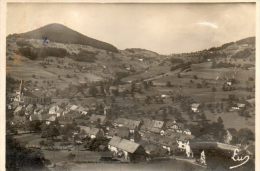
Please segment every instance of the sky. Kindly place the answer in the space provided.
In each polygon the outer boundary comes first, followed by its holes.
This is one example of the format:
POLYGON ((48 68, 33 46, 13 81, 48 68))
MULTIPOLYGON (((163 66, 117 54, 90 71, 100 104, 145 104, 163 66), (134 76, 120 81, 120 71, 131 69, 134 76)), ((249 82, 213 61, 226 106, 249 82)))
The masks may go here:
POLYGON ((256 29, 256 7, 254 3, 247 3, 205 4, 201 3, 197 4, 141 4, 109 4, 71 3, 67 4, 47 3, 38 4, 28 3, 9 3, 7 7, 7 34, 20 33, 27 32, 45 25, 53 23, 59 23, 64 25, 87 36, 112 44, 120 49, 131 48, 141 48, 151 50, 163 54, 189 52, 201 50, 215 46, 219 46, 225 43, 238 40, 255 35, 256 29))

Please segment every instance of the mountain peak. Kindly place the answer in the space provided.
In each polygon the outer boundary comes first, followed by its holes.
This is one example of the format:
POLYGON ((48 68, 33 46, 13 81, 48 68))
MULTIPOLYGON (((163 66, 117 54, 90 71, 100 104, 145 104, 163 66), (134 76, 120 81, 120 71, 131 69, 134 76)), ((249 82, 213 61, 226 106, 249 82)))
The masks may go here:
POLYGON ((117 48, 110 44, 91 38, 71 29, 66 26, 63 25, 58 23, 52 23, 31 31, 24 33, 19 34, 18 33, 19 37, 25 38, 36 39, 43 39, 41 38, 46 37, 51 41, 52 41, 60 43, 66 43, 79 44, 91 46, 100 49, 116 52, 118 51, 117 48))

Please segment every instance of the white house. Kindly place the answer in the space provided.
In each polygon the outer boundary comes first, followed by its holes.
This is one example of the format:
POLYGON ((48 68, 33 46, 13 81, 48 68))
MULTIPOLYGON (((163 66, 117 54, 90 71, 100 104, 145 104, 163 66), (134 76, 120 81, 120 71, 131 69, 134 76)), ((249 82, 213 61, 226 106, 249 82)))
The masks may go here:
POLYGON ((56 106, 52 106, 49 110, 49 114, 51 114, 49 115, 56 114, 59 109, 60 109, 58 105, 54 105, 56 106))
POLYGON ((81 131, 81 135, 82 133, 84 138, 85 137, 88 136, 92 139, 103 137, 105 136, 103 135, 105 135, 103 130, 98 128, 92 128, 85 126, 79 126, 81 131))
POLYGON ((198 113, 199 112, 199 108, 200 104, 198 103, 194 103, 192 104, 191 105, 191 109, 193 112, 198 113))
POLYGON ((128 161, 134 161, 132 160, 140 161, 142 158, 145 159, 145 151, 143 147, 139 144, 132 141, 120 138, 120 137, 115 136, 109 141, 108 145, 108 149, 112 152, 115 157, 120 158, 123 160, 128 161))

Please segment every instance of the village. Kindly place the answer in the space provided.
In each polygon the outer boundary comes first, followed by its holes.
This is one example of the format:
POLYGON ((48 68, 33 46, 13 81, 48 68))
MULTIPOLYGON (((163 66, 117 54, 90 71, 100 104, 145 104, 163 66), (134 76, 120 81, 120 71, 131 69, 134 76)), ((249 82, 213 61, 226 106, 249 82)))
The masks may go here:
MULTIPOLYGON (((216 123, 208 123, 206 118, 202 115, 198 117, 197 124, 190 125, 184 122, 185 119, 180 115, 176 115, 172 118, 167 118, 167 108, 163 110, 162 119, 156 119, 159 117, 151 117, 143 115, 139 118, 135 116, 131 117, 123 115, 124 111, 115 104, 114 94, 119 95, 126 87, 130 87, 129 91, 140 91, 141 87, 140 84, 130 85, 111 86, 103 91, 105 95, 94 103, 87 105, 78 104, 72 100, 56 99, 43 93, 38 89, 32 89, 24 80, 16 81, 18 86, 16 90, 8 96, 7 111, 10 118, 7 121, 7 135, 14 136, 19 141, 24 144, 26 148, 43 150, 50 158, 51 163, 49 167, 54 167, 60 162, 66 161, 87 163, 92 162, 121 162, 125 163, 147 162, 162 159, 184 160, 203 167, 207 167, 205 151, 208 145, 201 146, 201 143, 213 143, 209 146, 222 150, 232 152, 237 148, 242 149, 254 157, 254 152, 249 150, 252 146, 250 137, 248 138, 242 137, 243 142, 239 140, 241 138, 236 130, 230 129, 224 129, 223 122, 220 117, 216 123), (201 131, 199 127, 208 127, 209 128, 200 135, 192 132, 201 131), (89 157, 89 152, 96 152, 98 157, 89 157), (64 154, 58 157, 60 150, 64 154), (118 91, 118 87, 121 87, 122 91, 118 91), (218 142, 214 137, 218 137, 218 142)), ((184 97, 172 98, 162 94, 161 97, 157 97, 153 100, 160 104, 165 101, 176 102, 176 99, 180 98, 180 101, 185 101, 182 108, 188 110, 190 114, 196 115, 202 111, 201 104, 191 101, 187 102, 184 97)), ((237 103, 235 106, 229 106, 231 111, 243 109, 246 104, 237 103)), ((148 103, 145 105, 150 105, 153 98, 148 99, 138 100, 138 103, 148 103)), ((90 95, 97 97, 98 92, 90 95)), ((94 89, 89 88, 93 93, 94 89)), ((219 109, 224 108, 220 105, 219 109)))

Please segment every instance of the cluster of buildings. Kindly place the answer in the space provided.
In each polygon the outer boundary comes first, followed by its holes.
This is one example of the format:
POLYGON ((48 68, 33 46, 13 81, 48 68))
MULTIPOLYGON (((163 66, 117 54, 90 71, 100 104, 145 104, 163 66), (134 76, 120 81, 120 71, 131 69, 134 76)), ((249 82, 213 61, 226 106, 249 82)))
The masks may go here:
MULTIPOLYGON (((103 106, 103 113, 95 114, 95 107, 93 106, 84 107, 73 104, 60 105, 51 103, 51 100, 47 98, 35 98, 31 95, 27 97, 21 83, 20 90, 15 98, 14 102, 19 102, 8 105, 8 109, 13 110, 14 117, 12 121, 12 125, 24 125, 28 122, 39 121, 48 125, 53 122, 59 121, 58 122, 62 128, 64 125, 75 123, 75 126, 79 128, 77 134, 80 138, 79 142, 82 143, 87 137, 91 139, 99 139, 101 138, 108 139, 107 149, 113 153, 113 157, 120 159, 122 161, 137 161, 146 160, 156 151, 162 150, 167 151, 165 155, 180 154, 189 158, 193 157, 193 153, 191 149, 191 143, 194 137, 189 129, 182 123, 175 120, 170 120, 164 121, 147 118, 133 119, 120 117, 112 120, 109 116, 111 113, 111 106, 103 106), (156 149, 151 148, 152 146, 156 149)), ((190 106, 192 111, 196 113, 200 111, 200 104, 194 103, 190 106)), ((238 107, 245 107, 241 105, 238 107)))

